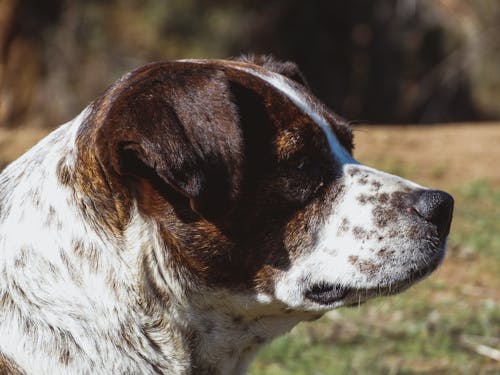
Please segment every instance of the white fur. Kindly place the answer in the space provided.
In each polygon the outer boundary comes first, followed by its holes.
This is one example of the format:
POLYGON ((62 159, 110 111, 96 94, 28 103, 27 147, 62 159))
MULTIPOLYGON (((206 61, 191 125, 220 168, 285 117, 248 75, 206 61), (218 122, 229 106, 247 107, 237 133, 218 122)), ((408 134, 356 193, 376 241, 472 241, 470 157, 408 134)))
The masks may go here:
POLYGON ((402 189, 422 189, 422 187, 410 181, 363 166, 344 165, 343 182, 345 186, 343 194, 335 201, 330 213, 319 232, 316 247, 294 262, 293 266, 279 281, 276 288, 276 294, 279 299, 296 308, 307 309, 329 309, 354 302, 346 299, 337 302, 332 306, 319 306, 303 298, 305 289, 314 283, 326 282, 360 290, 387 287, 405 278, 409 271, 418 267, 420 263, 425 262, 425 257, 414 250, 423 246, 422 240, 410 240, 405 234, 407 224, 403 217, 384 228, 377 228, 374 224, 374 218, 372 212, 374 205, 369 202, 361 205, 357 198, 361 196, 372 197, 374 193, 372 182, 381 183, 381 188, 376 193, 389 195, 402 189), (362 272, 349 259, 353 256, 357 256, 361 262, 371 262, 381 268, 373 274, 362 272), (395 252, 394 260, 383 260, 375 254, 382 249, 395 252), (353 235, 353 227, 361 228, 371 237, 362 240, 353 235), (349 220, 349 230, 338 233, 344 218, 349 220), (349 172, 354 167, 362 174, 352 177, 349 172), (363 185, 356 181, 360 178, 367 178, 367 183, 363 185), (397 231, 398 236, 389 238, 389 231, 397 231))
POLYGON ((76 204, 78 199, 69 188, 61 185, 56 175, 56 168, 62 157, 68 163, 74 162, 74 145, 75 135, 86 114, 85 110, 79 117, 59 128, 15 162, 8 166, 0 177, 1 196, 0 235, 0 297, 7 294, 14 304, 7 315, 5 310, 0 311, 0 352, 20 364, 27 373, 48 374, 77 374, 92 373, 98 369, 100 374, 112 374, 130 372, 149 374, 152 368, 140 357, 153 355, 151 350, 145 347, 144 353, 130 352, 124 355, 124 350, 116 345, 121 324, 125 324, 133 332, 139 329, 132 326, 142 319, 137 311, 130 310, 129 301, 135 299, 134 292, 137 277, 126 262, 120 261, 119 253, 132 259, 138 256, 136 247, 128 247, 129 253, 123 253, 123 249, 95 230, 83 217, 76 204), (94 245, 99 256, 99 270, 97 271, 75 256, 71 250, 76 239, 94 245), (61 366, 58 353, 61 347, 67 347, 72 359, 67 366, 61 366), (116 279, 118 294, 110 289, 106 280, 111 275, 116 279), (75 274, 71 274, 63 258, 73 265, 75 274), (31 326, 29 333, 22 331, 27 321, 31 326), (19 263, 26 263, 25 269, 19 271, 19 263), (52 210, 54 214, 49 219, 48 212, 52 210))
POLYGON ((125 374, 153 374, 157 368, 167 374, 190 374, 195 360, 194 373, 243 374, 260 346, 292 328, 298 322, 315 317, 316 313, 352 302, 348 298, 326 307, 304 299, 305 290, 315 283, 328 282, 360 289, 390 286, 426 261, 425 254, 416 257, 412 252, 416 247, 431 252, 432 246, 403 236, 408 225, 403 216, 386 228, 374 228, 373 203, 360 204, 359 195, 389 194, 404 189, 414 190, 422 188, 406 180, 359 165, 341 145, 325 118, 320 113, 321 106, 291 85, 286 77, 242 63, 226 63, 231 67, 254 75, 285 95, 320 127, 327 138, 332 154, 343 169, 339 183, 344 187, 340 196, 329 196, 326 218, 317 229, 318 240, 313 249, 306 249, 275 281, 275 296, 262 293, 236 293, 195 284, 188 272, 170 266, 174 260, 160 237, 156 222, 139 212, 134 201, 129 222, 123 235, 115 237, 89 223, 81 211, 78 191, 62 185, 57 176, 57 165, 64 162, 71 170, 77 160, 76 135, 89 113, 87 109, 74 120, 60 127, 0 174, 0 301, 6 300, 8 306, 0 311, 0 353, 16 362, 26 373, 47 374, 125 374), (371 275, 352 263, 351 256, 376 264, 381 263, 374 254, 384 247, 396 250, 397 255, 371 275), (149 274, 156 287, 170 295, 169 304, 153 300, 144 305, 145 273, 149 274), (338 232, 343 217, 349 217, 351 228, 355 226, 374 231, 374 237, 361 241, 350 231, 338 232), (75 240, 96 248, 98 267, 73 252, 75 240), (185 331, 197 332, 196 353, 185 331), (63 364, 60 357, 64 347, 70 360, 63 364), (396 238, 386 239, 391 229, 401 232, 396 238), (382 186, 377 193, 373 188, 373 181, 382 186), (367 180, 367 184, 359 184, 360 175, 367 180), (383 235, 384 241, 374 239, 383 235))

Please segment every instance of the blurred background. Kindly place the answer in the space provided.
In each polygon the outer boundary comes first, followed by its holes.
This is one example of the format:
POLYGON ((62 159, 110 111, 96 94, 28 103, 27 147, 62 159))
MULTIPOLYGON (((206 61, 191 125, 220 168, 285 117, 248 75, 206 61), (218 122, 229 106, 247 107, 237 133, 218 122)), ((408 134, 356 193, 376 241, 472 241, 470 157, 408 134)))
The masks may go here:
POLYGON ((264 0, 108 0, 0 0, 0 169, 60 123, 70 120, 119 76, 144 63, 158 60, 188 58, 224 58, 251 52, 271 54, 280 59, 295 61, 304 73, 314 93, 338 114, 366 125, 356 127, 357 156, 362 162, 453 193, 456 199, 456 212, 446 261, 436 274, 401 296, 375 301, 356 309, 334 311, 315 323, 303 324, 262 351, 252 369, 252 374, 500 374, 500 170, 497 165, 500 160, 500 102, 500 1, 488 0, 360 0, 342 1, 264 0))
POLYGON ((277 0, 265 1, 235 0, 112 0, 108 1, 44 0, 0 0, 0 127, 14 127, 27 122, 46 127, 70 118, 108 85, 125 72, 144 63, 157 60, 185 58, 218 58, 236 56, 244 52, 271 53, 278 58, 298 62, 315 93, 337 112, 352 119, 380 123, 426 123, 500 119, 500 68, 500 3, 492 0, 377 0, 327 1, 277 0))

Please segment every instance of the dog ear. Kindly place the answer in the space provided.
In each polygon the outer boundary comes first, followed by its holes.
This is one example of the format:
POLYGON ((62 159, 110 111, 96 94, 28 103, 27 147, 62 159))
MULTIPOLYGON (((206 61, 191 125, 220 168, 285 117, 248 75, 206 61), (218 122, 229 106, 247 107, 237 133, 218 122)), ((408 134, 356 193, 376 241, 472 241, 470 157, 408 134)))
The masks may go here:
POLYGON ((295 63, 288 61, 283 62, 277 60, 273 57, 269 55, 258 55, 250 54, 248 55, 243 55, 236 58, 235 60, 250 63, 264 67, 266 69, 285 76, 290 79, 301 84, 306 87, 309 87, 304 75, 303 74, 295 63))
POLYGON ((103 102, 111 101, 97 139, 101 141, 98 149, 107 154, 110 163, 116 172, 123 176, 140 174, 134 159, 154 174, 156 180, 166 185, 188 199, 193 210, 209 220, 220 218, 229 211, 238 198, 241 186, 244 145, 238 115, 222 71, 192 66, 188 69, 171 65, 153 66, 132 74, 126 83, 119 83, 120 88, 111 91, 103 102))

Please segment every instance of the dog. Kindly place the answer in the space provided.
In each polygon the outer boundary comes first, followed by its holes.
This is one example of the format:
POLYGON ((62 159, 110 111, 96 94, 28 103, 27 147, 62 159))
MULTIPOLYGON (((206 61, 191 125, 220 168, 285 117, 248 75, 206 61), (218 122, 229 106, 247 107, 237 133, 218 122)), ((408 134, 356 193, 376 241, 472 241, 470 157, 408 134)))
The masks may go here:
POLYGON ((350 125, 315 98, 295 64, 257 55, 234 60, 184 60, 149 64, 123 76, 73 120, 61 126, 9 166, 0 174, 0 374, 244 374, 259 348, 302 321, 314 320, 334 308, 359 304, 372 297, 398 293, 432 272, 442 262, 454 204, 450 195, 362 165, 353 158, 353 137, 350 125))

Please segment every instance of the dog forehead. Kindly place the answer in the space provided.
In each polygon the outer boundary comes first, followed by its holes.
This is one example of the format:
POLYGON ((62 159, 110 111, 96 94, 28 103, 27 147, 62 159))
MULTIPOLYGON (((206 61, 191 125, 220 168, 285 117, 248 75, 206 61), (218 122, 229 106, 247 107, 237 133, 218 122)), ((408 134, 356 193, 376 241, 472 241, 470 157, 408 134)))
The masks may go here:
MULTIPOLYGON (((341 164, 352 164, 353 158, 339 141, 333 127, 339 125, 334 121, 328 121, 325 115, 327 111, 321 103, 310 95, 302 88, 294 82, 279 74, 265 70, 256 66, 251 66, 237 65, 234 69, 239 69, 261 79, 285 96, 318 126, 326 136, 331 152, 337 161, 341 164)), ((327 114, 331 117, 330 113, 327 114)))
POLYGON ((213 66, 219 66, 240 77, 244 76, 251 77, 259 83, 260 87, 265 86, 264 90, 273 90, 287 98, 300 112, 306 116, 321 129, 327 139, 330 151, 339 164, 357 164, 357 163, 339 140, 338 133, 345 135, 347 143, 351 143, 352 138, 348 124, 338 116, 330 111, 303 86, 292 80, 282 75, 267 69, 261 66, 242 61, 222 60, 178 60, 182 63, 189 63, 213 66))

